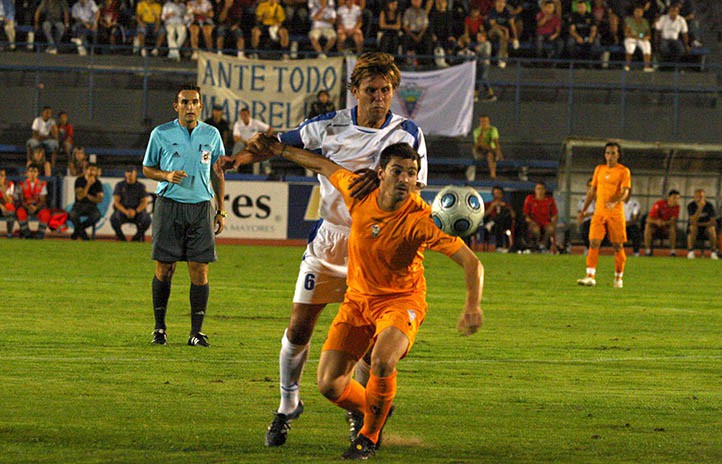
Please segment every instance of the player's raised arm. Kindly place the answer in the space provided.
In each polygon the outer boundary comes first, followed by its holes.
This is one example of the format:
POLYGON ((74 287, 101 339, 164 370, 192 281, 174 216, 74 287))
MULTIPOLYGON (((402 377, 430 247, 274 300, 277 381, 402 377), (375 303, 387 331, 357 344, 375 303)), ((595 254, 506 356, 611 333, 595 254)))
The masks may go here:
POLYGON ((247 148, 251 153, 268 153, 275 156, 279 156, 325 177, 329 177, 338 170, 343 168, 329 159, 304 149, 281 143, 275 136, 271 136, 259 134, 252 139, 247 148))
POLYGON ((477 332, 479 328, 483 323, 483 312, 481 308, 481 301, 483 289, 484 277, 484 269, 482 264, 474 252, 467 246, 465 245, 455 253, 449 257, 464 268, 465 276, 465 281, 467 293, 464 311, 458 323, 457 329, 464 335, 470 335, 477 332))

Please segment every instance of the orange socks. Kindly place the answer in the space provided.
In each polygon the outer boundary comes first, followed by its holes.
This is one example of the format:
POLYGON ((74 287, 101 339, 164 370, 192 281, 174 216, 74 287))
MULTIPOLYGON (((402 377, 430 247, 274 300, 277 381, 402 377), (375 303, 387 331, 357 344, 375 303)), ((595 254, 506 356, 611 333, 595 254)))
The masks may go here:
POLYGON ((596 269, 598 263, 599 257, 599 248, 592 248, 590 247, 587 254, 586 261, 586 267, 589 268, 594 268, 596 269))
POLYGON ((396 394, 397 386, 397 373, 395 370, 392 375, 385 377, 378 377, 372 372, 366 388, 366 403, 367 407, 364 418, 364 425, 360 433, 368 438, 375 443, 377 443, 380 431, 386 420, 396 394))
POLYGON ((623 248, 618 251, 616 251, 614 255, 615 267, 615 271, 618 275, 623 273, 626 261, 626 254, 623 248))
POLYGON ((352 379, 349 384, 339 398, 333 402, 340 407, 349 411, 365 413, 366 409, 367 394, 365 389, 360 383, 353 379, 352 379))

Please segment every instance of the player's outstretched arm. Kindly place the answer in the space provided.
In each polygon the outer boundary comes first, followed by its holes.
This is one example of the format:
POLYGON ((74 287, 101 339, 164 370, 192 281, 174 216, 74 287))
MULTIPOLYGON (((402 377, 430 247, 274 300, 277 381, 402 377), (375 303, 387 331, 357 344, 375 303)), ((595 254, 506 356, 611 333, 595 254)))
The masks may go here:
POLYGON ((329 177, 338 170, 343 168, 329 159, 304 149, 281 143, 276 137, 262 134, 256 134, 249 142, 246 149, 253 154, 260 153, 269 153, 275 156, 279 156, 323 176, 329 177))
POLYGON ((465 281, 467 293, 464 311, 458 323, 457 327, 460 333, 464 335, 470 335, 477 332, 479 328, 483 323, 483 312, 481 308, 481 301, 483 289, 484 277, 484 269, 482 264, 474 252, 468 246, 464 245, 465 246, 449 257, 463 268, 465 273, 465 281))

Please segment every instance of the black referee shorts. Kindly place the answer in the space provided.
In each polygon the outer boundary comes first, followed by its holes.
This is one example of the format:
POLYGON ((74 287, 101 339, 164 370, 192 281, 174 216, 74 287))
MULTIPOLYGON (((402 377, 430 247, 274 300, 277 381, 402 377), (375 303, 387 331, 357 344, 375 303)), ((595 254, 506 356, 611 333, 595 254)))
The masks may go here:
POLYGON ((217 258, 215 248, 215 237, 213 228, 214 212, 210 201, 198 203, 182 203, 158 196, 155 203, 152 225, 152 236, 153 240, 152 259, 157 261, 166 262, 188 261, 202 263, 214 262, 217 258))

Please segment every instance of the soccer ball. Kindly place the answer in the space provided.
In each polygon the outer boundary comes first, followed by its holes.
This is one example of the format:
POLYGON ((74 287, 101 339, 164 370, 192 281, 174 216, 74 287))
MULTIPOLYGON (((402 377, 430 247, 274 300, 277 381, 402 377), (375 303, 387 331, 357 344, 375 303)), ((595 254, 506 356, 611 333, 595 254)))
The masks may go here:
POLYGON ((465 237, 474 233, 482 222, 484 213, 484 203, 481 196, 474 188, 467 186, 446 186, 436 196, 432 204, 432 219, 441 230, 451 235, 465 237))

